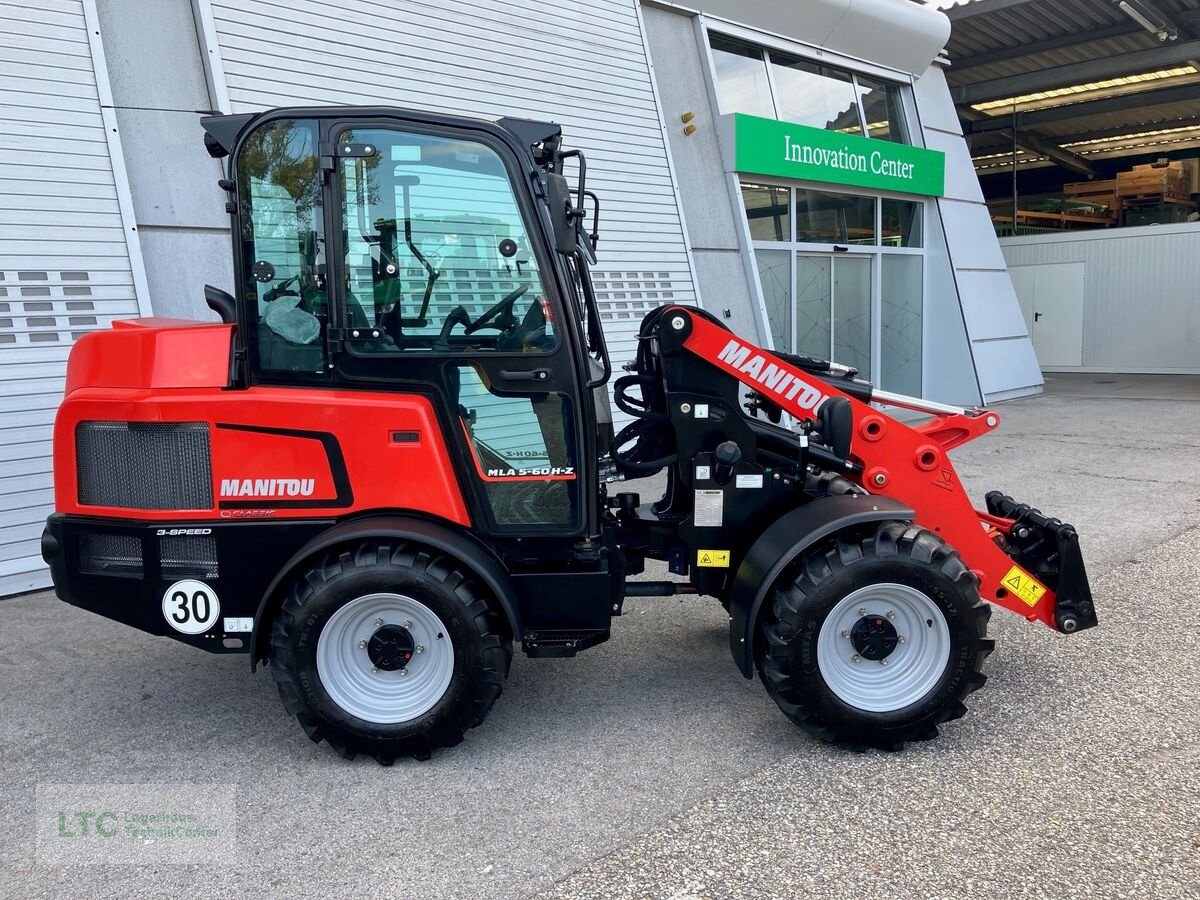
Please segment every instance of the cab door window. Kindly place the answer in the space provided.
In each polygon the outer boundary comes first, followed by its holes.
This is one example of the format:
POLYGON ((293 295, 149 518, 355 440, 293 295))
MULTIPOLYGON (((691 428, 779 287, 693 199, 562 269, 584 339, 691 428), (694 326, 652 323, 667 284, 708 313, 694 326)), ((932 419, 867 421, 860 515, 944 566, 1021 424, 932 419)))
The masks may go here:
POLYGON ((255 372, 265 374, 323 375, 326 369, 325 330, 329 319, 325 279, 324 210, 318 153, 318 128, 316 120, 283 119, 266 122, 241 144, 237 164, 242 249, 241 280, 246 309, 248 340, 255 372))
POLYGON ((355 354, 510 353, 546 353, 556 349, 557 337, 540 268, 504 162, 490 146, 470 139, 413 133, 391 128, 353 129, 338 133, 338 179, 345 206, 343 217, 346 274, 344 312, 348 351, 355 354))
POLYGON ((333 130, 329 146, 334 160, 333 196, 340 202, 340 254, 344 254, 344 273, 335 292, 339 306, 337 372, 350 378, 437 383, 453 424, 450 438, 460 450, 460 473, 474 496, 477 527, 489 534, 571 534, 582 525, 577 374, 562 324, 553 260, 545 256, 539 223, 527 219, 517 194, 522 176, 484 139, 462 130, 456 134, 371 125, 333 130))
POLYGON ((457 365, 452 376, 456 387, 459 417, 471 456, 471 460, 494 522, 501 527, 566 526, 576 522, 578 500, 575 439, 569 398, 553 392, 529 394, 504 393, 492 382, 482 366, 457 365))

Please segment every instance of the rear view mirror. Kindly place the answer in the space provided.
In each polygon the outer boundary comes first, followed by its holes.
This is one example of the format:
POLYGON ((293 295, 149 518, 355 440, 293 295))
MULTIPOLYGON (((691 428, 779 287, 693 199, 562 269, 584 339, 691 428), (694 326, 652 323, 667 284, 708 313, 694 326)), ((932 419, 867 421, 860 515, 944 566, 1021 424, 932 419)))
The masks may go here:
POLYGON ((567 255, 573 254, 577 247, 577 229, 579 220, 572 207, 572 192, 566 178, 560 174, 548 173, 546 177, 547 183, 547 196, 556 249, 561 253, 567 255))

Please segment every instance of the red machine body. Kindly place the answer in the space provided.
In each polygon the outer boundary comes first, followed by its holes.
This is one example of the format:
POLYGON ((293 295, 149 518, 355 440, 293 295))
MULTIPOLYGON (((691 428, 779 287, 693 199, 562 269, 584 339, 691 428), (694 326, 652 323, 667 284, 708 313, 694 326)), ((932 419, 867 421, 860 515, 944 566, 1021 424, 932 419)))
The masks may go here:
POLYGON ((68 514, 157 521, 309 518, 328 515, 344 517, 372 510, 411 510, 464 527, 472 524, 430 401, 416 394, 257 386, 228 391, 233 326, 150 318, 118 322, 112 331, 92 333, 77 343, 69 360, 65 398, 57 417, 54 437, 56 510, 68 514), (212 439, 212 507, 197 509, 157 509, 90 505, 80 502, 75 432, 81 422, 207 422, 212 439))

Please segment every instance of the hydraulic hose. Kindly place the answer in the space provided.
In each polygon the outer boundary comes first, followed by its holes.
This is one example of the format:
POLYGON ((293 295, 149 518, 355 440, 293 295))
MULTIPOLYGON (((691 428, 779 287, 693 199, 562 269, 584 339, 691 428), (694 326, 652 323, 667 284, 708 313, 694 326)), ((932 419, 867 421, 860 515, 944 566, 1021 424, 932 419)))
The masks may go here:
POLYGON ((613 441, 611 455, 614 463, 628 475, 650 476, 678 460, 674 431, 670 424, 665 393, 651 345, 659 321, 667 307, 662 307, 647 314, 640 325, 633 374, 618 378, 614 383, 614 401, 618 408, 633 418, 633 422, 621 429, 613 441))

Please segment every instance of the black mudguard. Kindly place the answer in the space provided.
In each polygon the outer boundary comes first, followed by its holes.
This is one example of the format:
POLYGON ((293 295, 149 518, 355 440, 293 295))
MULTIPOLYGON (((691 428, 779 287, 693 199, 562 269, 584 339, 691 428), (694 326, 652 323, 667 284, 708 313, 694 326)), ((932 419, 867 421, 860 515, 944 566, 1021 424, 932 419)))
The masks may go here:
POLYGON ((752 678, 754 631, 760 610, 772 586, 788 564, 807 548, 829 536, 848 527, 880 521, 911 521, 916 514, 912 509, 887 497, 862 494, 846 494, 820 498, 788 512, 771 524, 755 542, 738 567, 730 593, 730 646, 736 665, 746 678, 752 678))
POLYGON ((299 566, 314 555, 333 546, 373 539, 407 540, 426 545, 455 557, 476 573, 501 604, 514 636, 520 639, 524 634, 518 605, 508 574, 498 560, 479 542, 447 527, 425 520, 400 516, 379 516, 344 522, 323 532, 304 545, 279 571, 262 596, 255 616, 251 644, 251 663, 253 671, 259 661, 266 659, 271 617, 278 604, 277 592, 287 579, 294 577, 299 566))

